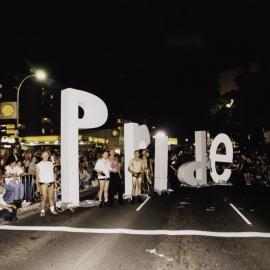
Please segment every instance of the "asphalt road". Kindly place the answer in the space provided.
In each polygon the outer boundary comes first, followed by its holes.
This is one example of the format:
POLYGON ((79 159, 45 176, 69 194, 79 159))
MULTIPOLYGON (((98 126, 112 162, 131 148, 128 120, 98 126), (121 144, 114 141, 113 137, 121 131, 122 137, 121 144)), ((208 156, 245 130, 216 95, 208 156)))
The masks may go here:
MULTIPOLYGON (((270 269, 270 239, 264 238, 221 238, 202 236, 168 236, 109 234, 102 234, 59 232, 34 232, 0 230, 0 269, 6 270, 10 269, 23 270, 40 269, 61 269, 65 270, 74 269, 129 270, 160 269, 255 269, 270 269)), ((205 188, 182 188, 180 192, 176 194, 154 196, 137 212, 136 208, 140 205, 131 205, 127 203, 123 206, 117 205, 109 209, 89 208, 77 209, 75 213, 65 212, 58 217, 48 216, 40 218, 38 212, 11 224, 22 226, 67 226, 79 228, 123 228, 141 230, 199 230, 223 232, 270 232, 270 189, 254 187, 239 190, 233 187, 216 186, 205 188), (230 202, 253 224, 249 226, 244 219, 231 207, 230 202)))

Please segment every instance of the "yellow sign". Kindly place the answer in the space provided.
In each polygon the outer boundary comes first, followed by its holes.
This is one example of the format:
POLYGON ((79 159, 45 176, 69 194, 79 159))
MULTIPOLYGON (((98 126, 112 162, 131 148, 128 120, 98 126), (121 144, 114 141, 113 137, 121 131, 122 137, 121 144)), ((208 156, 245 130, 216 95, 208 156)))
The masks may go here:
POLYGON ((26 142, 26 143, 35 142, 40 143, 51 142, 55 142, 60 140, 59 136, 55 136, 53 135, 51 136, 29 136, 20 138, 20 140, 26 142))
POLYGON ((13 129, 7 129, 6 132, 6 134, 16 134, 17 130, 13 129))
POLYGON ((15 129, 15 124, 7 124, 6 127, 6 129, 15 129))
POLYGON ((1 116, 2 119, 15 119, 16 117, 16 102, 4 102, 0 104, 0 108, 1 116))
POLYGON ((169 138, 169 144, 174 145, 178 145, 178 138, 169 138))

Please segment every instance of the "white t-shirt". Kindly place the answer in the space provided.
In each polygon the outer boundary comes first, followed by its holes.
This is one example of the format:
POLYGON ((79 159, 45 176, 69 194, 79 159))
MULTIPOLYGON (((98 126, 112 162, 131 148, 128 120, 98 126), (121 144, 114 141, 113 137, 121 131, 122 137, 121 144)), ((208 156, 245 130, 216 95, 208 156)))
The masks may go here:
POLYGON ((96 162, 95 169, 96 171, 100 171, 104 173, 105 175, 106 176, 100 175, 98 175, 98 179, 105 179, 110 177, 110 167, 111 165, 109 160, 100 159, 96 162))
MULTIPOLYGON (((16 166, 12 168, 12 167, 8 165, 8 166, 5 167, 6 174, 9 174, 7 175, 12 174, 17 176, 18 174, 19 176, 19 171, 17 166, 16 166)), ((5 183, 8 184, 12 181, 15 180, 19 181, 21 179, 18 177, 13 176, 15 177, 6 177, 5 179, 5 183)))
POLYGON ((16 166, 17 170, 17 174, 20 175, 24 173, 24 171, 22 167, 20 167, 16 166))
POLYGON ((42 183, 49 183, 54 182, 54 166, 52 162, 50 161, 40 161, 36 166, 39 170, 39 182, 42 183))

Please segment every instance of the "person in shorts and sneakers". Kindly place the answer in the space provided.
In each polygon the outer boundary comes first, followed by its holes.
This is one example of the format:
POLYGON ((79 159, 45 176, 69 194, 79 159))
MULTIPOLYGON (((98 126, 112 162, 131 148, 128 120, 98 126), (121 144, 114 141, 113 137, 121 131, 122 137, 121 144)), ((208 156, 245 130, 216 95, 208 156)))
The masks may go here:
POLYGON ((100 188, 98 195, 100 204, 100 207, 103 207, 102 201, 103 195, 104 192, 104 206, 107 207, 109 206, 109 197, 108 193, 110 181, 110 166, 111 168, 110 162, 108 158, 108 152, 106 151, 104 151, 102 155, 102 158, 98 159, 95 166, 95 171, 97 172, 100 188))
POLYGON ((42 154, 42 161, 39 162, 36 166, 36 178, 37 192, 41 192, 41 211, 40 216, 43 217, 45 216, 45 211, 47 198, 48 196, 49 200, 50 210, 52 215, 56 215, 59 214, 55 211, 54 202, 54 190, 57 186, 57 185, 54 173, 54 167, 53 162, 49 161, 49 154, 46 150, 42 154))

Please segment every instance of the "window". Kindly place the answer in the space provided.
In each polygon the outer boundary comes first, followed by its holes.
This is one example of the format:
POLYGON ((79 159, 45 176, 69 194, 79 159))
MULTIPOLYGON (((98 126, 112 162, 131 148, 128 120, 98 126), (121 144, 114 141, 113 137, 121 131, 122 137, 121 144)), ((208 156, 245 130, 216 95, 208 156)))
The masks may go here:
POLYGON ((47 117, 43 117, 41 122, 44 123, 52 124, 51 123, 51 119, 47 117))

